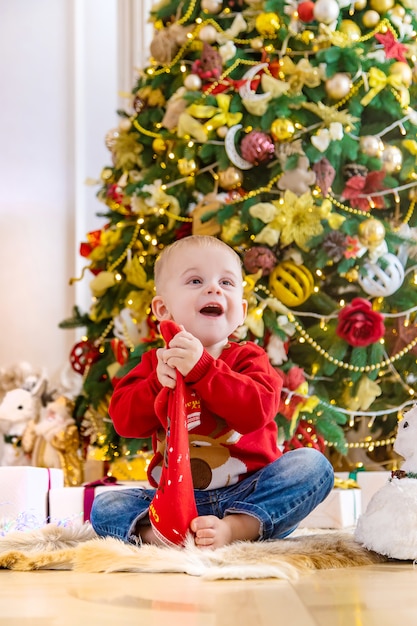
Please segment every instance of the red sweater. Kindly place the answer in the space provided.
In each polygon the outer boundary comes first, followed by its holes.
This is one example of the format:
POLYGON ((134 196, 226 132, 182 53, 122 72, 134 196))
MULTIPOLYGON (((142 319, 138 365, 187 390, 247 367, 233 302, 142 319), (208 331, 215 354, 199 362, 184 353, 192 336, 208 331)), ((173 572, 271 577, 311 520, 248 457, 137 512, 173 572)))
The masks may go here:
MULTIPOLYGON (((274 420, 277 413, 282 385, 282 377, 271 365, 264 350, 252 342, 228 344, 218 359, 214 359, 208 352, 204 351, 202 357, 185 379, 191 462, 194 487, 198 489, 212 489, 234 484, 246 475, 260 469, 280 456, 280 452, 277 446, 277 426, 274 420)), ((118 382, 112 395, 109 411, 117 433, 123 437, 134 438, 153 437, 155 454, 148 472, 150 483, 156 486, 159 480, 165 445, 165 432, 155 412, 155 401, 162 387, 157 378, 156 371, 157 361, 156 350, 152 349, 144 354, 140 363, 118 382)))

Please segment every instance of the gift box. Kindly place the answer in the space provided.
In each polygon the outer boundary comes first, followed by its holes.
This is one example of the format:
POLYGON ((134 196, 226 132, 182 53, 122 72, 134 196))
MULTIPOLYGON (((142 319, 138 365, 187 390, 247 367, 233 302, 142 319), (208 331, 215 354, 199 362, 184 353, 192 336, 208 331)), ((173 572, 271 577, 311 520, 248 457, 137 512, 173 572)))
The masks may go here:
POLYGON ((64 487, 53 489, 49 492, 49 514, 51 523, 61 523, 66 522, 82 524, 90 519, 91 506, 95 497, 102 492, 114 489, 141 488, 150 488, 149 482, 145 481, 116 482, 108 478, 103 478, 105 479, 77 487, 64 487))
POLYGON ((391 471, 359 471, 356 475, 356 481, 361 489, 362 499, 362 512, 365 512, 370 500, 376 492, 385 485, 386 485, 391 476, 391 471))
POLYGON ((0 516, 4 524, 4 520, 15 520, 20 519, 20 526, 34 527, 44 525, 48 519, 48 491, 53 488, 62 488, 64 484, 64 475, 62 469, 51 469, 27 466, 0 467, 0 516))
POLYGON ((334 488, 323 502, 316 507, 302 522, 299 526, 306 528, 316 528, 339 529, 351 527, 355 525, 362 511, 361 490, 356 488, 334 488))

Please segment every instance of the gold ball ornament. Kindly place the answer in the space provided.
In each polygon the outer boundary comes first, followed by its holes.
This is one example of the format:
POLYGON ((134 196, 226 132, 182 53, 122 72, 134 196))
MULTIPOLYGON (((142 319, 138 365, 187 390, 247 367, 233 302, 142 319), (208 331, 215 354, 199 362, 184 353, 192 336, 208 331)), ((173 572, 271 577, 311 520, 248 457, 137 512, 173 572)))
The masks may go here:
POLYGON ((357 23, 352 20, 345 19, 341 21, 340 27, 340 31, 348 37, 351 42, 355 42, 359 40, 362 34, 360 28, 357 23))
POLYGON ((255 23, 255 27, 259 34, 265 37, 274 37, 279 29, 280 27, 280 22, 279 18, 277 14, 273 12, 261 12, 257 17, 255 23))
POLYGON ((239 188, 242 184, 243 180, 243 173, 238 169, 232 166, 231 166, 226 169, 218 172, 218 178, 220 187, 226 190, 231 190, 239 188))
POLYGON ((193 174, 196 171, 197 167, 196 163, 194 159, 180 158, 178 161, 177 165, 179 173, 184 176, 188 176, 193 174))
POLYGON ((357 11, 362 11, 367 5, 367 0, 356 0, 356 1, 354 4, 354 9, 357 11))
POLYGON ((405 62, 401 62, 399 61, 394 63, 390 66, 389 71, 391 75, 400 75, 402 83, 405 87, 409 87, 413 80, 413 71, 410 66, 405 62))
POLYGON ((370 135, 360 137, 360 148, 362 152, 368 156, 373 157, 380 157, 384 148, 383 143, 379 137, 370 135))
POLYGON ((402 154, 400 149, 395 146, 385 146, 381 158, 382 163, 382 167, 385 172, 390 173, 398 172, 401 168, 403 160, 402 154))
POLYGON ((378 220, 373 218, 369 218, 360 223, 358 230, 358 237, 360 242, 365 246, 369 248, 376 248, 384 241, 385 237, 385 228, 383 224, 378 220))
POLYGON ((314 278, 310 271, 303 265, 296 265, 293 261, 287 260, 277 265, 271 273, 269 279, 269 287, 274 296, 286 306, 292 307, 300 305, 306 301, 314 291, 314 278))
POLYGON ((331 99, 335 100, 339 100, 343 98, 348 95, 352 87, 351 79, 349 75, 345 73, 336 73, 333 77, 329 78, 325 83, 325 89, 327 94, 331 99))
POLYGON ((362 20, 365 27, 368 28, 372 29, 373 28, 378 24, 380 20, 380 16, 378 12, 374 10, 367 10, 363 15, 362 20))
POLYGON ((271 123, 270 133, 274 141, 283 142, 288 140, 292 138, 295 132, 295 127, 293 123, 290 119, 286 118, 277 118, 271 123))
POLYGON ((403 19, 404 18, 406 14, 405 9, 403 6, 396 4, 392 9, 390 12, 390 14, 401 19, 403 19))
POLYGON ((162 154, 166 151, 167 147, 167 146, 166 142, 160 137, 158 137, 154 139, 152 143, 152 147, 155 153, 158 154, 162 154))
POLYGON ((226 125, 222 125, 224 126, 221 126, 216 129, 216 133, 218 136, 219 137, 223 139, 226 137, 228 131, 228 127, 226 125))
POLYGON ((376 11, 381 15, 385 13, 394 7, 395 3, 395 0, 370 0, 369 4, 371 9, 372 9, 376 11))
POLYGON ((409 191, 408 196, 411 202, 417 202, 417 187, 412 187, 409 191))

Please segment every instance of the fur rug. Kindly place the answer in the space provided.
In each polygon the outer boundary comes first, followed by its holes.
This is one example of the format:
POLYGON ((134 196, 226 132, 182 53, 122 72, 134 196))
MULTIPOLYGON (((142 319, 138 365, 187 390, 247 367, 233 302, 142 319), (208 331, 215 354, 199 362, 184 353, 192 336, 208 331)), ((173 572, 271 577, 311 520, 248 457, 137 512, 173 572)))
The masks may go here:
POLYGON ((0 568, 24 571, 45 569, 66 570, 95 573, 106 572, 184 573, 210 580, 221 579, 240 579, 273 578, 294 581, 303 573, 317 569, 341 568, 366 565, 386 561, 387 558, 365 549, 349 534, 331 532, 299 536, 280 540, 253 543, 249 542, 240 542, 214 550, 204 550, 196 548, 191 538, 184 548, 159 547, 148 545, 139 546, 129 545, 112 538, 99 538, 87 522, 84 526, 64 527, 51 524, 29 532, 15 531, 0 538, 0 568))

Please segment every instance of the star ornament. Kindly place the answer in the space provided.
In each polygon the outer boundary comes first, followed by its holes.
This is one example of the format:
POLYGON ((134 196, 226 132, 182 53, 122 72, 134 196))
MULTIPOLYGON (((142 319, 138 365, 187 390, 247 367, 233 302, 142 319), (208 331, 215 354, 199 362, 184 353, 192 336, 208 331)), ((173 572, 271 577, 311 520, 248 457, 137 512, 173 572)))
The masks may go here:
POLYGON ((398 42, 391 31, 388 30, 385 34, 379 33, 374 35, 377 41, 383 45, 386 57, 389 58, 396 59, 397 61, 406 62, 405 52, 407 51, 407 46, 398 42))

